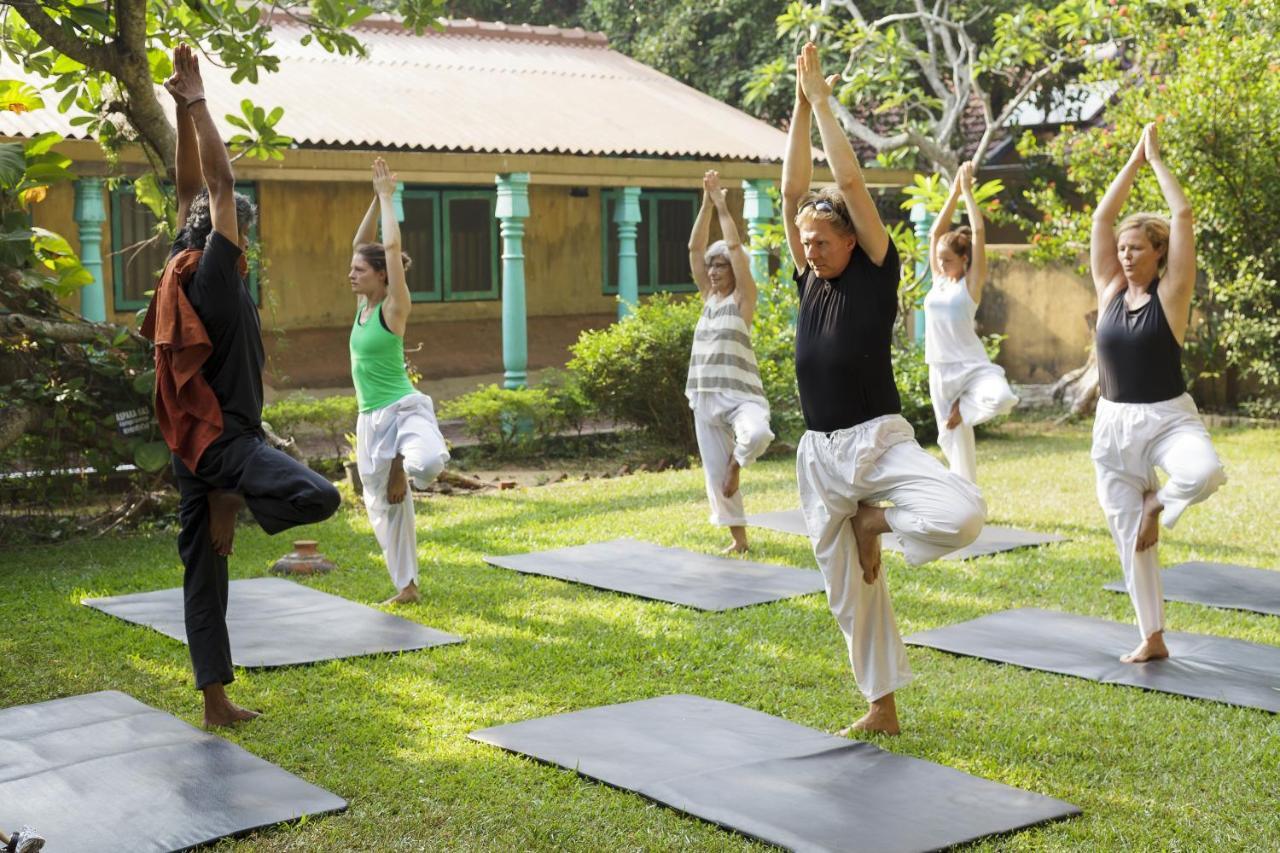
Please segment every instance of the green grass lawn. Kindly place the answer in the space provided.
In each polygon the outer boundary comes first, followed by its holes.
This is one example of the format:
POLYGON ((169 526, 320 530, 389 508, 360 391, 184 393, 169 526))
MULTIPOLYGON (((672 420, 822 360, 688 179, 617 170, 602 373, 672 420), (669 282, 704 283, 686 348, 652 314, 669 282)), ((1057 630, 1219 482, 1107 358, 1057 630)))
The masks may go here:
MULTIPOLYGON (((820 729, 835 730, 862 712, 838 629, 821 594, 717 615, 487 567, 481 555, 551 548, 625 536, 702 551, 717 551, 727 538, 709 526, 700 469, 418 502, 423 603, 397 613, 467 639, 461 646, 238 674, 230 695, 265 716, 224 735, 250 751, 350 800, 350 811, 222 843, 216 850, 738 850, 764 847, 619 790, 467 740, 471 730, 559 712, 683 691, 729 701, 820 729)), ((1036 672, 911 647, 916 681, 898 695, 904 735, 873 740, 888 749, 1073 802, 1084 816, 974 845, 982 850, 1276 850, 1280 845, 1280 718, 1267 713, 1036 672)), ((197 725, 200 718, 185 645, 78 605, 79 599, 177 586, 182 578, 172 533, 0 551, 0 707, 106 689, 121 690, 197 725)), ((1070 542, 964 562, 908 568, 896 554, 884 558, 903 634, 1014 607, 1034 606, 1133 622, 1129 599, 1101 589, 1120 570, 1094 494, 1087 428, 1009 423, 979 443, 979 471, 992 522, 1062 533, 1070 542)), ((1231 481, 1208 503, 1192 508, 1162 543, 1163 564, 1202 558, 1280 569, 1280 431, 1232 429, 1214 434, 1231 481)), ((362 507, 348 503, 334 520, 307 530, 342 570, 308 582, 330 593, 372 604, 393 592, 362 507)), ((1280 645, 1280 618, 1169 603, 1169 628, 1280 645)), ((766 459, 743 475, 749 512, 796 505, 792 461, 766 459)), ((289 543, 242 526, 231 576, 261 577, 289 543)), ((752 558, 817 570, 805 538, 754 530, 752 558)))

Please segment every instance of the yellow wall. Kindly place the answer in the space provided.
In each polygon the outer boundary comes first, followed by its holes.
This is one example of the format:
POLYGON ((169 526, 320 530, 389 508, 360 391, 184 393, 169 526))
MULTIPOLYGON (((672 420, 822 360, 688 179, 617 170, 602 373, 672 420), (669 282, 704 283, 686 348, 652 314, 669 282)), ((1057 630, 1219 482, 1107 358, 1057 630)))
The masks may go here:
POLYGON ((1091 282, 1079 270, 1077 264, 1061 263, 1039 266, 1026 260, 1026 247, 994 246, 988 248, 990 271, 978 314, 979 331, 983 334, 1000 333, 1008 336, 1002 345, 999 361, 1012 381, 1028 383, 1046 383, 1054 381, 1064 373, 1084 364, 1092 337, 1085 315, 1096 309, 1096 296, 1091 282))

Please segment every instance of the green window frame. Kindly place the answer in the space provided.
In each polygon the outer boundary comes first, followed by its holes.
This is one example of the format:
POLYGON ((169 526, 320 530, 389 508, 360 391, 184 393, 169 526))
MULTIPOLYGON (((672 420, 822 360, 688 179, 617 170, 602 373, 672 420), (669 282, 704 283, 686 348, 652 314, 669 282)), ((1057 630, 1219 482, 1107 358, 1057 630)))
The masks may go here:
MULTIPOLYGON (((138 206, 134 198, 134 187, 131 181, 122 180, 110 191, 111 251, 113 294, 113 310, 118 311, 136 310, 147 307, 149 300, 145 297, 131 297, 126 293, 129 276, 145 276, 148 285, 134 292, 143 292, 154 289, 160 270, 149 270, 139 266, 127 270, 125 226, 126 204, 134 208, 131 212, 141 217, 142 227, 153 233, 157 221, 148 208, 138 206)), ((257 242, 258 230, 256 221, 250 231, 251 248, 248 287, 255 305, 261 306, 259 290, 259 271, 254 254, 257 242)), ((257 206, 256 184, 236 184, 236 191, 248 197, 257 206)), ((155 256, 162 268, 171 246, 163 244, 155 256)), ((172 192, 172 187, 165 185, 166 192, 172 192)))
MULTIPOLYGON (((688 238, 701 201, 700 192, 695 190, 642 189, 640 198, 641 220, 637 226, 637 266, 639 295, 650 295, 661 292, 691 292, 697 289, 688 268, 688 238), (674 221, 659 214, 665 208, 669 210, 673 206, 688 210, 687 221, 674 221), (675 268, 681 271, 677 278, 675 268)), ((601 242, 604 295, 618 295, 616 275, 617 257, 617 234, 612 212, 622 197, 621 189, 606 189, 601 191, 601 242)))
POLYGON ((501 298, 501 268, 499 256, 499 234, 496 216, 496 189, 406 186, 403 195, 405 202, 405 221, 401 223, 403 244, 414 260, 407 275, 413 302, 485 301, 501 298), (489 269, 487 281, 469 281, 470 286, 481 283, 482 287, 461 287, 454 274, 462 274, 457 242, 463 235, 454 229, 455 201, 485 201, 488 247, 480 249, 489 269), (424 228, 415 225, 412 207, 427 205, 431 222, 424 228), (429 248, 431 256, 428 260, 420 258, 421 248, 429 248), (420 247, 416 254, 411 245, 420 247), (429 269, 430 279, 425 276, 429 269))

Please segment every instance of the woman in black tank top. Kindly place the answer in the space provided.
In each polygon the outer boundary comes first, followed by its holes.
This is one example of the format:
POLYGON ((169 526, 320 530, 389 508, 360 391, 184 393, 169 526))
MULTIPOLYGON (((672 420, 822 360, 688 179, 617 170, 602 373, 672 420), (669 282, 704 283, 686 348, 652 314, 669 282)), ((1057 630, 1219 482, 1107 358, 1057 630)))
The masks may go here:
POLYGON ((1093 216, 1090 257, 1098 304, 1096 346, 1101 392, 1094 428, 1092 456, 1096 467, 1098 496, 1119 552, 1127 588, 1136 609, 1142 642, 1121 661, 1138 662, 1169 656, 1164 640, 1163 599, 1156 548, 1160 521, 1170 528, 1187 507, 1208 497, 1226 478, 1187 389, 1180 362, 1196 272, 1192 211, 1182 189, 1161 158, 1155 124, 1148 124, 1131 157, 1102 198, 1093 216), (1151 165, 1170 210, 1170 218, 1141 212, 1115 224, 1143 164, 1151 165), (1167 484, 1160 488, 1155 472, 1157 465, 1169 474, 1167 484))

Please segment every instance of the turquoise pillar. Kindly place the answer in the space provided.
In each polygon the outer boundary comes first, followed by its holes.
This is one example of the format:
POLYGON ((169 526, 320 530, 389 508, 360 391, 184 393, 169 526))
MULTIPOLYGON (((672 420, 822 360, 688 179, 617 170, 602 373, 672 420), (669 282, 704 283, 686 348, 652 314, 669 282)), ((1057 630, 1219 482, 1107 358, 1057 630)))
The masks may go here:
POLYGON ((502 327, 504 378, 504 388, 511 389, 527 387, 527 344, 526 289, 523 246, 524 221, 529 215, 528 186, 530 178, 529 173, 509 173, 496 176, 497 192, 496 216, 499 220, 502 243, 502 327))
POLYGON ((102 225, 107 219, 103 199, 103 179, 94 177, 76 179, 75 186, 74 217, 78 227, 80 242, 80 262, 94 280, 80 290, 80 312, 88 321, 106 322, 103 267, 101 250, 102 236, 102 225))
POLYGON ((641 189, 637 187, 624 187, 621 192, 614 218, 619 242, 618 257, 618 294, 619 298, 618 319, 624 319, 639 302, 639 293, 636 239, 638 226, 642 219, 640 201, 641 189))
POLYGON ((773 219, 773 204, 769 191, 773 186, 773 181, 769 179, 743 180, 744 201, 743 216, 747 223, 748 239, 748 248, 752 273, 757 282, 764 282, 768 277, 768 267, 769 253, 760 240, 764 233, 766 225, 773 219))
POLYGON ((924 253, 916 263, 916 274, 922 283, 922 289, 916 300, 917 306, 914 311, 914 337, 918 345, 923 345, 925 333, 925 317, 923 307, 923 300, 931 285, 931 278, 929 252, 929 233, 936 217, 921 203, 916 203, 911 210, 910 217, 918 243, 924 247, 924 253))
POLYGON ((394 213, 397 221, 401 223, 405 222, 404 201, 404 184, 397 181, 393 194, 392 200, 394 213))

